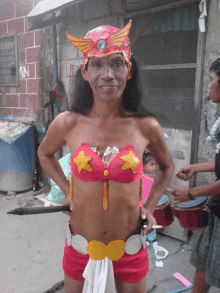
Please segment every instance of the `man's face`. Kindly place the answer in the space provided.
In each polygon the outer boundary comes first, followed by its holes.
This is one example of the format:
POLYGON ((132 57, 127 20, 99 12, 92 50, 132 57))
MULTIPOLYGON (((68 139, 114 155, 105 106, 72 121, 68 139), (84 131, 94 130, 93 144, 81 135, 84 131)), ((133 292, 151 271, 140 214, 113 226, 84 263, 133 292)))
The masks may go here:
POLYGON ((121 98, 127 82, 128 70, 126 62, 122 54, 113 54, 103 58, 94 57, 89 60, 88 67, 86 72, 82 70, 82 74, 84 78, 88 80, 92 89, 94 99, 110 102, 121 98))
POLYGON ((212 102, 216 103, 220 103, 220 82, 218 77, 214 72, 210 72, 210 82, 208 86, 208 87, 210 98, 212 101, 212 102))

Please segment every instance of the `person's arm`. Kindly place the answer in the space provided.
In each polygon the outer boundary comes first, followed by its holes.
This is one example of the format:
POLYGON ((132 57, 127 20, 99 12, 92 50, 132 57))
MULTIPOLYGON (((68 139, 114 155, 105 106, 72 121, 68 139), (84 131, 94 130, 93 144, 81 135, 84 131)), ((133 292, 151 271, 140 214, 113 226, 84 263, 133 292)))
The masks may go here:
POLYGON ((67 199, 69 196, 69 183, 55 155, 56 152, 61 149, 64 144, 66 143, 65 136, 68 130, 70 121, 69 114, 68 112, 64 112, 56 117, 51 124, 47 132, 45 137, 39 147, 37 152, 40 164, 41 164, 42 168, 47 175, 60 187, 67 199))
POLYGON ((151 228, 153 224, 157 224, 153 216, 157 203, 165 191, 172 177, 174 169, 174 165, 172 157, 167 147, 163 132, 160 125, 156 119, 152 117, 148 117, 145 121, 146 125, 145 134, 149 141, 147 147, 152 154, 156 161, 158 165, 158 169, 156 173, 152 187, 147 200, 143 207, 144 207, 144 211, 142 208, 142 220, 144 217, 144 212, 147 218, 148 222, 148 229, 144 230, 147 234, 151 228))
POLYGON ((211 160, 211 161, 200 163, 188 165, 182 168, 176 172, 176 176, 178 179, 186 181, 187 180, 191 179, 191 178, 195 173, 204 172, 214 172, 215 170, 215 160, 211 160))
POLYGON ((203 186, 199 186, 191 188, 190 189, 190 193, 192 197, 207 196, 212 196, 220 193, 220 180, 218 180, 214 182, 203 186))
POLYGON ((201 196, 212 196, 218 194, 220 194, 220 180, 214 182, 203 186, 199 186, 191 188, 187 187, 182 187, 176 188, 170 191, 173 195, 174 197, 174 203, 177 204, 186 201, 188 201, 194 198, 201 196))
MULTIPOLYGON (((220 191, 220 184, 218 181, 204 186, 200 186, 192 188, 184 186, 185 187, 180 187, 172 189, 170 192, 174 197, 173 201, 175 205, 176 204, 187 201, 199 196, 212 196, 220 191)), ((176 172, 176 176, 178 179, 186 181, 192 178, 193 175, 200 172, 214 172, 215 170, 215 160, 211 160, 211 161, 200 163, 188 165, 182 168, 176 172)))

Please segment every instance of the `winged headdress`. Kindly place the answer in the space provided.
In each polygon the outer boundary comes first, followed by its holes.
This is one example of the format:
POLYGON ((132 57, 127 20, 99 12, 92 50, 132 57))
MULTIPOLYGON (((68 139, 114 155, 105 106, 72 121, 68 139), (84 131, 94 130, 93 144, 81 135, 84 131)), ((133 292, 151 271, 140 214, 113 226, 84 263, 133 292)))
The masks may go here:
POLYGON ((131 66, 130 59, 131 55, 130 42, 128 36, 130 30, 131 24, 131 19, 125 26, 124 28, 120 29, 115 27, 109 26, 101 26, 94 29, 88 32, 83 39, 73 36, 68 33, 65 34, 69 40, 77 49, 83 53, 83 59, 85 65, 87 63, 89 58, 94 57, 104 57, 113 54, 118 53, 122 53, 129 67, 131 66))

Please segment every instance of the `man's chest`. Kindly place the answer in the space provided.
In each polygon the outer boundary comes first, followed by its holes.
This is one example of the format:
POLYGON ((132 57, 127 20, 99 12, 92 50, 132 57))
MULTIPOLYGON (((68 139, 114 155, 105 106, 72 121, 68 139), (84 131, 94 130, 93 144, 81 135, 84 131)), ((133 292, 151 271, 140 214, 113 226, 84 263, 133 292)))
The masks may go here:
POLYGON ((146 146, 146 140, 138 129, 131 125, 130 126, 114 125, 106 125, 82 125, 75 128, 74 132, 70 138, 68 143, 72 153, 76 151, 76 150, 82 142, 87 142, 90 147, 97 147, 100 154, 103 154, 108 146, 113 147, 118 147, 119 151, 123 149, 126 145, 132 145, 138 154, 141 156, 146 146))

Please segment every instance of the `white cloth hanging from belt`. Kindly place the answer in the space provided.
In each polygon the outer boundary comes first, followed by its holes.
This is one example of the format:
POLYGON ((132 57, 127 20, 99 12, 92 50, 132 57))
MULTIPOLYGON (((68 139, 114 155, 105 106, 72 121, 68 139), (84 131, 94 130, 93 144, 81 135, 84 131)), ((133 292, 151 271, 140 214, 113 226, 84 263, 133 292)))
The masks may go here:
POLYGON ((83 290, 83 293, 116 293, 114 276, 113 267, 112 261, 107 257, 106 257, 102 260, 94 260, 90 258, 84 271, 83 276, 85 279, 83 290))

